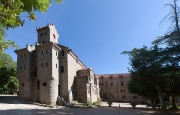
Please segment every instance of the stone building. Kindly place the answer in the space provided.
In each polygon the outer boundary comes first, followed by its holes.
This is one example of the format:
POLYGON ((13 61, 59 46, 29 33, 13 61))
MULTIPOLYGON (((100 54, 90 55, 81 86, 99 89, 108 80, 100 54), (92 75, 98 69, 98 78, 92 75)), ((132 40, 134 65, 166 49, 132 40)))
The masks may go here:
POLYGON ((48 24, 46 27, 38 28, 37 29, 38 38, 35 46, 27 45, 26 48, 15 50, 15 52, 17 55, 17 76, 19 80, 20 85, 19 86, 19 95, 21 99, 35 101, 47 104, 55 104, 58 96, 63 97, 66 101, 70 102, 74 99, 82 100, 80 101, 85 102, 89 101, 93 102, 99 99, 99 86, 98 80, 93 72, 92 68, 87 68, 78 58, 71 49, 65 46, 58 44, 58 38, 59 36, 55 27, 53 24, 48 24))
POLYGON ((110 100, 118 102, 136 102, 138 103, 145 102, 145 99, 135 94, 133 94, 129 93, 127 85, 128 81, 130 78, 130 74, 100 74, 95 76, 98 76, 99 80, 100 93, 100 97, 105 100, 110 100))

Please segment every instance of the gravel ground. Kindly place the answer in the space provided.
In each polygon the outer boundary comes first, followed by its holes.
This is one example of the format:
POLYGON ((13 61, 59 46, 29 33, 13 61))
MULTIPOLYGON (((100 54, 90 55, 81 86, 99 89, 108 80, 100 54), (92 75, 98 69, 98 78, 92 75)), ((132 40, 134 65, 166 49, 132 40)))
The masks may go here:
POLYGON ((112 107, 108 107, 106 103, 104 102, 103 102, 101 107, 93 108, 68 108, 64 107, 54 108, 38 106, 39 105, 24 104, 20 99, 19 101, 18 96, 10 96, 6 95, 6 96, 1 95, 0 98, 0 115, 40 115, 44 114, 51 115, 89 115, 159 115, 158 113, 154 113, 150 108, 146 108, 145 105, 139 105, 138 104, 137 109, 133 109, 129 104, 129 103, 113 103, 112 107), (120 108, 119 105, 120 104, 120 108))

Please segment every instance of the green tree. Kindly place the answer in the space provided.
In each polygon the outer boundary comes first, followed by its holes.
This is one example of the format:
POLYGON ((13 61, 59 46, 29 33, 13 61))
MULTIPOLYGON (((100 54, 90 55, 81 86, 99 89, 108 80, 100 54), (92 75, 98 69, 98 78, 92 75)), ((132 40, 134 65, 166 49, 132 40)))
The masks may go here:
MULTIPOLYGON (((6 32, 4 32, 10 28, 16 28, 20 26, 23 26, 25 22, 24 17, 22 14, 23 13, 27 14, 27 16, 24 16, 31 20, 35 20, 36 19, 35 12, 46 12, 51 4, 52 0, 29 0, 31 1, 25 0, 0 0, 0 54, 5 48, 6 50, 9 46, 13 46, 17 48, 17 47, 14 42, 15 41, 9 41, 11 40, 5 41, 4 38, 5 34, 6 36, 6 32)), ((64 0, 53 0, 58 3, 59 3, 63 1, 64 0)))
POLYGON ((0 52, 0 58, 1 56, 0 61, 0 69, 1 67, 12 68, 16 69, 16 62, 14 62, 14 61, 10 55, 9 54, 5 54, 3 51, 1 54, 0 52))
POLYGON ((128 82, 128 89, 131 93, 136 94, 145 98, 145 99, 149 99, 151 100, 152 108, 155 109, 155 99, 159 98, 158 97, 156 88, 151 84, 153 83, 143 83, 145 82, 141 79, 142 78, 138 76, 141 76, 137 74, 139 73, 133 72, 129 72, 131 73, 131 77, 129 81, 128 82))
MULTIPOLYGON (((131 67, 130 72, 132 74, 132 78, 135 77, 139 77, 139 79, 143 81, 140 81, 144 83, 145 85, 142 86, 149 86, 147 85, 153 86, 157 90, 161 106, 162 106, 165 113, 166 109, 166 105, 165 105, 163 93, 164 91, 167 87, 166 83, 166 79, 164 79, 164 75, 163 77, 164 72, 162 68, 164 63, 163 61, 162 61, 164 57, 161 54, 161 50, 163 50, 157 47, 158 46, 153 46, 153 47, 149 49, 145 46, 144 47, 139 49, 135 48, 131 51, 126 52, 128 51, 123 52, 123 54, 128 54, 130 58, 130 63, 131 67)), ((146 87, 147 89, 149 88, 147 87, 146 87)), ((140 94, 142 95, 141 92, 140 94)), ((153 87, 152 88, 153 90, 153 87)))
POLYGON ((1 63, 0 70, 0 93, 8 94, 9 93, 13 92, 17 92, 17 90, 18 90, 16 86, 17 86, 17 78, 15 77, 16 75, 16 62, 14 62, 12 58, 9 54, 1 53, 0 54, 0 65, 1 63), (13 85, 11 84, 14 84, 14 88, 12 88, 13 85), (10 90, 12 89, 15 91, 10 90))
POLYGON ((10 76, 7 84, 8 92, 10 93, 17 94, 17 93, 19 90, 19 81, 16 77, 12 76, 10 76))

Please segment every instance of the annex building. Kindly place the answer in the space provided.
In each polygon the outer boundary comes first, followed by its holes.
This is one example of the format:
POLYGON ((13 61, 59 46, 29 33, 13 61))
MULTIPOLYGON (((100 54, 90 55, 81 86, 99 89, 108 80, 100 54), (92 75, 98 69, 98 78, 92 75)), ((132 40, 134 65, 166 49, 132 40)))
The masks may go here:
POLYGON ((36 29, 38 34, 37 41, 35 45, 36 46, 28 45, 24 49, 14 50, 17 55, 17 76, 19 80, 20 85, 19 86, 19 95, 21 99, 26 100, 40 102, 44 104, 56 104, 58 97, 61 97, 68 102, 70 102, 74 99, 77 99, 82 102, 88 102, 86 101, 94 102, 99 100, 99 83, 98 79, 95 75, 92 68, 88 68, 82 63, 71 49, 58 43, 58 38, 59 36, 55 27, 56 26, 52 24, 48 24, 47 26, 40 28, 36 29))
POLYGON ((99 79, 100 95, 100 97, 104 100, 111 100, 117 102, 133 102, 140 103, 145 102, 145 99, 142 97, 135 94, 131 94, 128 90, 128 85, 127 85, 130 78, 130 74, 126 73, 127 74, 102 74, 96 75, 99 79))

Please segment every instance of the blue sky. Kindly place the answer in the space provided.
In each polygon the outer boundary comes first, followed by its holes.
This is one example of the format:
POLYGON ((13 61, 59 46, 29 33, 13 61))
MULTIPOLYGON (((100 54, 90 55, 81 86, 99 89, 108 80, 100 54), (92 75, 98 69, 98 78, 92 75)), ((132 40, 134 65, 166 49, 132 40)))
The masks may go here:
MULTIPOLYGON (((65 45, 72 49, 74 53, 78 55, 79 59, 88 67, 93 67, 95 74, 100 74, 127 73, 128 71, 127 67, 130 67, 129 62, 129 57, 120 53, 122 52, 131 50, 136 47, 137 48, 141 48, 143 45, 150 46, 152 41, 158 36, 162 36, 167 30, 170 22, 163 22, 160 26, 159 24, 162 19, 170 12, 170 8, 163 6, 167 3, 172 3, 172 0, 64 0, 63 4, 58 4, 52 3, 47 13, 36 13, 37 20, 33 22, 25 18, 26 21, 24 27, 13 29, 8 30, 6 38, 16 42, 19 46, 19 48, 23 48, 27 46, 25 44, 34 45, 37 40, 37 36, 36 27, 42 27, 47 25, 47 23, 51 23, 55 24, 57 30, 60 36, 59 39, 59 44, 65 45)), ((16 62, 17 57, 12 47, 5 51, 10 54, 16 62)))

